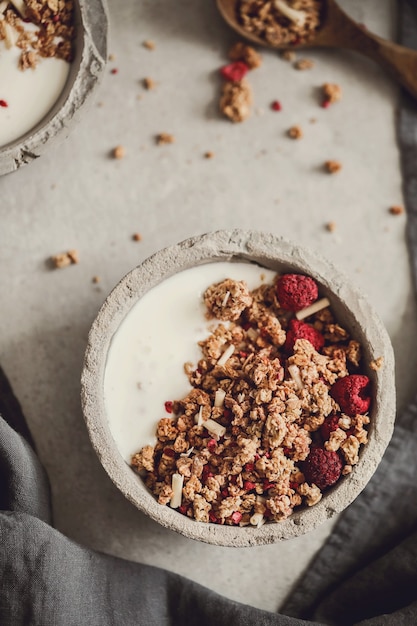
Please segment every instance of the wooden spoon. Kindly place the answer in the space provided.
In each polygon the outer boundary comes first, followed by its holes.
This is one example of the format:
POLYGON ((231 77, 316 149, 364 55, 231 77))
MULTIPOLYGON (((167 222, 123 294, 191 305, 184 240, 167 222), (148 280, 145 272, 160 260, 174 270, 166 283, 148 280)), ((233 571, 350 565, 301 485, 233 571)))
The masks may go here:
POLYGON ((238 22, 237 11, 238 0, 217 0, 217 6, 226 22, 241 36, 261 46, 296 49, 310 47, 337 47, 355 50, 372 59, 392 75, 391 76, 410 92, 414 98, 417 98, 417 51, 393 43, 371 33, 353 20, 340 8, 335 0, 326 0, 322 23, 314 38, 310 39, 307 43, 292 45, 274 45, 259 37, 245 30, 242 25, 238 22))

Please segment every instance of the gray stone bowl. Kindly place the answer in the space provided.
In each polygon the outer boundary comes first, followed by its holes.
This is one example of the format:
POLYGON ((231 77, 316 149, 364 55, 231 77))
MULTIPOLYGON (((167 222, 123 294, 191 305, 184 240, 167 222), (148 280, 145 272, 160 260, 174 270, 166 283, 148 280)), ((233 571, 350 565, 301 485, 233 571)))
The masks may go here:
MULTIPOLYGON (((156 253, 124 277, 107 298, 92 326, 89 336, 82 375, 82 406, 91 442, 104 468, 114 483, 135 506, 157 522, 190 538, 217 545, 242 547, 266 544, 296 537, 314 529, 317 525, 331 518, 348 506, 364 488, 375 471, 391 438, 395 415, 394 359, 390 340, 383 325, 362 294, 332 265, 322 258, 271 234, 235 230, 216 232, 195 237, 156 253), (247 261, 276 271, 307 273, 319 283, 321 296, 328 296, 338 319, 362 345, 365 364, 382 356, 385 364, 377 371, 366 371, 373 384, 373 397, 368 444, 362 447, 359 461, 351 474, 343 478, 323 495, 322 500, 313 507, 298 510, 284 521, 264 524, 261 528, 228 526, 197 522, 166 506, 159 505, 139 477, 124 460, 111 434, 103 396, 103 385, 107 355, 112 338, 128 312, 150 289, 174 274, 191 267, 215 261, 247 261)), ((155 426, 160 416, 155 416, 155 426)))
POLYGON ((98 83, 106 64, 107 54, 108 17, 105 0, 74 0, 76 33, 75 56, 70 68, 70 72, 62 94, 51 110, 41 122, 30 131, 17 140, 5 146, 0 148, 0 176, 14 171, 38 158, 48 149, 51 144, 64 139, 68 136, 69 132, 79 118, 81 110, 90 97, 98 83))

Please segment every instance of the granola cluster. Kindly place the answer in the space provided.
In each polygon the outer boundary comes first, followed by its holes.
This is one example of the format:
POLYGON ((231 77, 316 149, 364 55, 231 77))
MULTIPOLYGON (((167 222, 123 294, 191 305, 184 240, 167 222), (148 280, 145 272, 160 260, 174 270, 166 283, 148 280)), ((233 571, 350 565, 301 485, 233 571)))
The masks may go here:
POLYGON ((19 68, 23 71, 28 68, 35 69, 40 57, 48 58, 53 57, 71 62, 74 52, 74 7, 73 0, 14 0, 10 2, 3 2, 0 11, 0 41, 4 40, 8 48, 16 46, 22 50, 19 61, 19 68), (36 29, 28 27, 28 23, 35 25, 36 29))
POLYGON ((263 39, 271 45, 295 45, 308 42, 313 39, 321 23, 321 12, 324 3, 320 0, 240 0, 237 5, 237 17, 243 28, 254 35, 263 39))
MULTIPOLYGON (((369 397, 366 408, 370 405, 370 382, 361 370, 361 346, 336 320, 328 300, 317 293, 315 302, 300 310, 284 308, 277 297, 283 286, 291 284, 294 299, 297 284, 305 290, 306 277, 286 274, 250 292, 245 282, 228 279, 209 287, 203 295, 208 319, 222 320, 213 324, 210 335, 199 343, 202 355, 197 367, 188 362, 185 367, 192 389, 184 399, 164 403, 168 415, 158 421, 156 446, 147 445, 132 457, 131 466, 143 475, 146 485, 162 505, 170 505, 181 513, 198 521, 222 524, 260 526, 267 521, 283 521, 299 506, 314 506, 321 498, 323 491, 351 472, 358 459, 359 447, 367 442, 368 414, 344 413, 332 392, 335 383, 344 381, 343 389, 369 397), (314 347, 310 340, 312 332, 323 339, 314 347), (297 321, 297 335, 288 342, 288 336, 297 321)), ((351 398, 351 406, 357 406, 357 398, 351 398)))

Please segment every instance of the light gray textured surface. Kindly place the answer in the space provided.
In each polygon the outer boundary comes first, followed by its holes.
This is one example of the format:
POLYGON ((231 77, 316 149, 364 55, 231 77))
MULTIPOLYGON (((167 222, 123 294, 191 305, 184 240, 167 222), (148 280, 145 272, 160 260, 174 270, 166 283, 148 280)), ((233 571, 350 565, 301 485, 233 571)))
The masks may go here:
MULTIPOLYGON (((225 53, 233 37, 219 19, 213 3, 206 0, 136 0, 123 3, 109 2, 111 27, 110 52, 115 54, 95 99, 103 105, 90 108, 68 139, 22 170, 0 179, 0 213, 1 361, 21 401, 52 483, 55 523, 68 536, 96 549, 176 570, 235 599, 275 610, 332 527, 330 522, 306 536, 275 545, 250 548, 224 548, 200 544, 163 528, 139 512, 117 491, 101 467, 87 437, 80 406, 80 376, 88 330, 104 298, 123 275, 156 250, 196 234, 219 228, 263 229, 311 247, 336 262, 365 293, 385 323, 393 343, 397 366, 398 402, 400 409, 411 398, 417 361, 416 320, 404 234, 405 216, 389 216, 388 206, 403 202, 395 130, 396 88, 375 66, 356 55, 335 51, 308 54, 317 64, 310 72, 298 72, 271 52, 264 55, 264 65, 250 76, 258 111, 244 125, 232 125, 217 117, 216 104, 219 85, 216 70, 226 60, 225 53), (326 111, 318 107, 316 89, 325 81, 340 82, 344 91, 343 101, 326 111), (78 247, 81 264, 61 271, 50 271, 45 262, 51 254, 78 247), (344 166, 339 175, 330 178, 320 171, 324 159, 339 158, 344 166), (156 147, 152 137, 161 130, 176 134, 176 144, 156 147), (284 134, 291 124, 302 124, 306 137, 292 143, 284 134), (109 151, 120 143, 126 147, 126 158, 118 162, 108 158, 109 151), (145 93, 139 82, 146 75, 159 82, 155 91, 145 93), (269 110, 270 101, 280 98, 284 110, 278 114, 269 110), (144 39, 153 39, 158 47, 152 52, 141 47, 144 39), (334 220, 337 231, 328 233, 323 224, 334 220), (143 240, 135 244, 130 235, 141 231, 143 240), (216 154, 210 161, 201 156, 208 149, 216 154), (102 278, 97 286, 90 281, 95 274, 102 278)), ((384 35, 393 31, 390 0, 345 1, 357 18, 384 35)))
MULTIPOLYGON (((123 278, 107 298, 90 330, 83 370, 81 395, 83 410, 90 438, 100 460, 113 482, 131 502, 157 522, 190 538, 225 547, 244 547, 268 544, 297 537, 308 533, 346 508, 364 488, 377 467, 392 436, 395 417, 394 359, 390 339, 378 316, 364 297, 336 267, 317 254, 271 234, 235 229, 228 231, 221 230, 191 238, 157 252, 123 278), (260 528, 197 523, 167 506, 160 506, 142 482, 127 465, 111 431, 104 398, 104 379, 110 345, 119 327, 131 310, 149 290, 176 273, 206 263, 237 260, 256 263, 280 273, 291 272, 306 274, 314 278, 319 285, 321 297, 329 298, 337 319, 362 345, 365 373, 370 377, 374 391, 368 442, 360 454, 360 460, 349 476, 341 480, 314 506, 295 511, 289 518, 279 523, 265 524, 260 528), (380 357, 384 365, 379 371, 371 371, 366 365, 380 357)), ((158 418, 148 415, 149 420, 156 424, 158 418)))

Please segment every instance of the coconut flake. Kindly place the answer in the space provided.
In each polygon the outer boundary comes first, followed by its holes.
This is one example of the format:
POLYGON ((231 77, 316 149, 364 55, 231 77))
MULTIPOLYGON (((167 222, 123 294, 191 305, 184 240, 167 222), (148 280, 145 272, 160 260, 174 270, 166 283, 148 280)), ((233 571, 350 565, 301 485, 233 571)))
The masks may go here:
POLYGON ((247 335, 251 341, 252 340, 254 342, 257 340, 258 336, 258 332, 252 327, 250 327, 247 331, 247 335))
POLYGON ((223 299, 221 307, 225 307, 228 301, 231 294, 230 291, 227 291, 223 299))
POLYGON ((297 389, 301 390, 304 386, 301 378, 300 371, 299 367, 297 365, 293 364, 288 366, 288 370, 292 379, 296 383, 297 389))
POLYGON ((231 357, 235 350, 235 346, 231 343, 226 350, 223 353, 219 359, 217 363, 218 366, 222 366, 226 364, 227 360, 231 357))
POLYGON ((182 453, 180 455, 180 457, 189 457, 192 453, 194 450, 194 446, 193 446, 186 451, 188 452, 182 453))
POLYGON ((237 397, 237 401, 240 403, 242 403, 245 399, 245 394, 243 393, 239 393, 237 397))
POLYGON ((211 433, 216 436, 220 438, 220 437, 224 436, 225 432, 226 432, 226 428, 214 420, 210 419, 205 420, 203 424, 204 427, 211 433))
POLYGON ((181 506, 182 498, 182 492, 184 479, 183 475, 176 473, 172 474, 172 482, 171 487, 172 485, 173 494, 171 498, 170 503, 171 508, 177 508, 181 506))
POLYGON ((19 13, 21 17, 25 19, 27 15, 27 8, 25 3, 24 0, 10 0, 11 3, 19 13))
POLYGON ((223 406, 226 393, 223 389, 218 389, 215 393, 214 403, 214 407, 221 407, 223 406))
POLYGON ((201 404, 200 407, 199 412, 195 414, 195 423, 199 426, 201 426, 203 423, 203 407, 201 404))
POLYGON ((323 298, 318 300, 309 306, 295 313, 296 317, 299 321, 308 317, 329 306, 330 306, 330 302, 327 298, 323 298))
POLYGON ((250 524, 259 528, 265 523, 265 519, 262 513, 255 513, 251 516, 250 520, 250 524))
POLYGON ((15 46, 18 40, 19 34, 9 23, 5 21, 4 24, 5 43, 7 48, 9 49, 15 46))
POLYGON ((303 11, 298 10, 294 9, 289 6, 282 0, 275 0, 274 4, 275 8, 291 21, 299 27, 304 27, 307 18, 307 14, 303 11))

